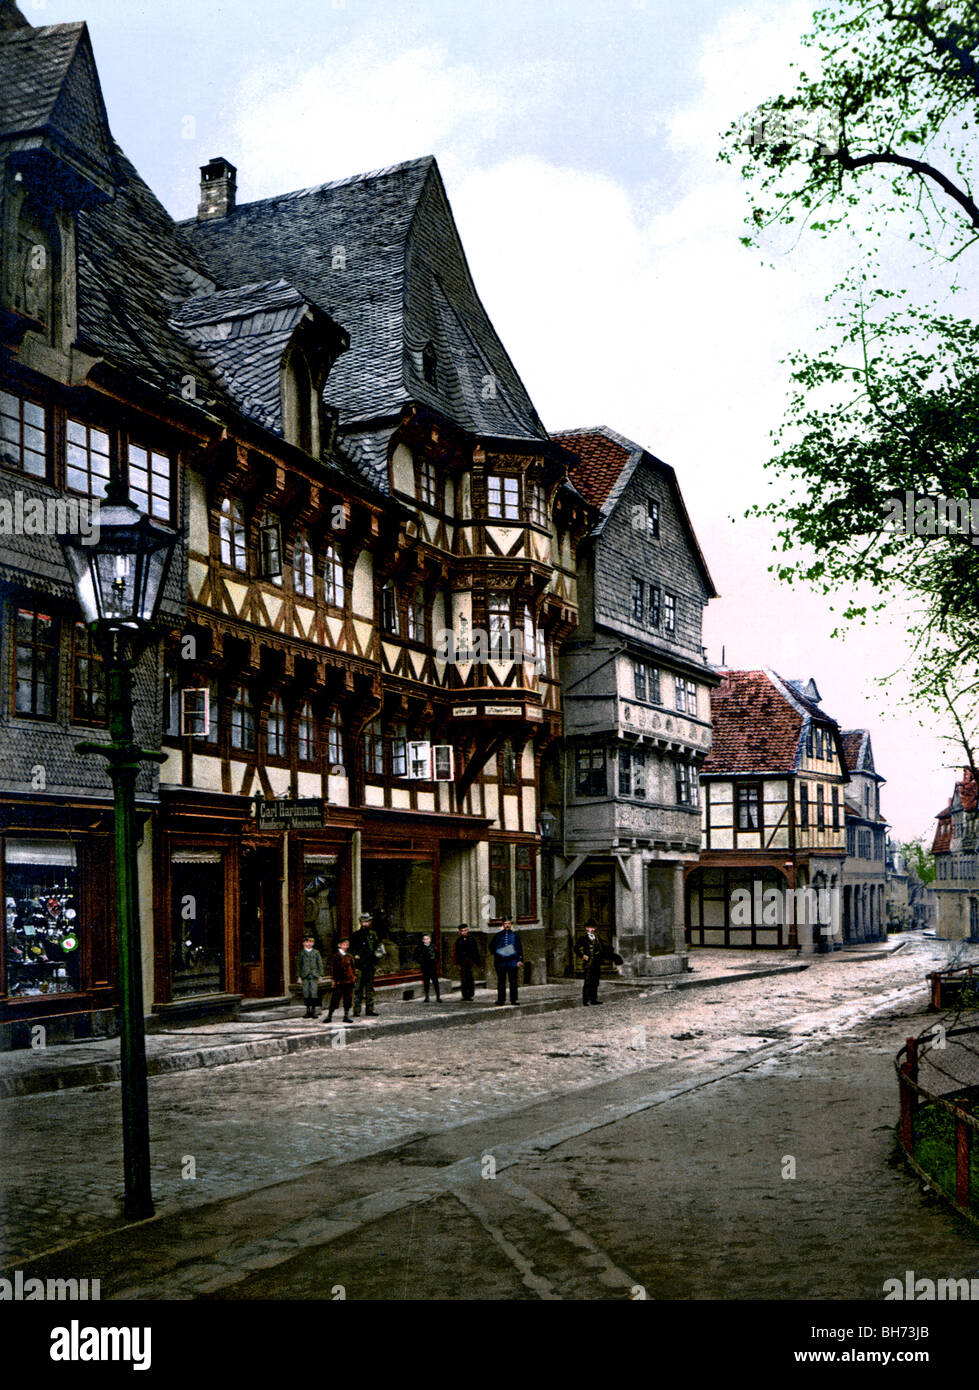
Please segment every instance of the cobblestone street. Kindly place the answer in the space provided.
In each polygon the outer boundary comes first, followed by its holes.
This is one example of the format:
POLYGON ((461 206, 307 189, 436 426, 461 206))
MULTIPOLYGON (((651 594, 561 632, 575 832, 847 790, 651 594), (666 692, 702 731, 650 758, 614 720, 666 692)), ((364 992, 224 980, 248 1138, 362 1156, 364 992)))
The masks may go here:
MULTIPOLYGON (((477 1261, 449 1248, 457 1238, 490 1244, 483 1297, 621 1297, 625 1279, 658 1298, 879 1296, 880 1278, 914 1264, 900 1241, 921 1241, 940 1274, 978 1272, 979 1246, 952 1216, 890 1161, 897 1096, 891 1060, 902 1039, 927 1023, 924 973, 947 960, 948 946, 919 938, 889 959, 818 958, 804 972, 685 991, 635 992, 596 1013, 577 1009, 538 1015, 489 1010, 476 1026, 361 1040, 361 1044, 157 1077, 150 1081, 156 1222, 146 1227, 146 1279, 118 1272, 115 1289, 144 1296, 323 1297, 320 1280, 349 1284, 349 1297, 399 1297, 384 1272, 414 1226, 418 1193, 387 1200, 410 1176, 430 1183, 413 1242, 418 1277, 437 1283, 477 1261), (561 1238, 540 1272, 500 1231, 581 1221, 586 1229, 561 1238), (359 1229, 355 1254, 345 1247, 337 1275, 338 1248, 291 1228, 307 1201, 328 1242, 337 1223, 359 1229), (173 1274, 151 1278, 153 1244, 180 1211, 184 1258, 163 1261, 173 1274), (198 1265, 212 1228, 259 1246, 198 1265), (499 1186, 480 1182, 479 1158, 518 1145, 499 1186), (790 1263, 776 1235, 787 1219, 807 1258, 790 1263), (783 1181, 779 1162, 788 1153, 798 1161, 797 1181, 783 1181), (247 1270, 265 1265, 270 1273, 242 1283, 247 1270), (338 1217, 348 1197, 367 1206, 338 1217), (569 1238, 579 1254, 561 1272, 569 1238), (672 1246, 685 1249, 681 1267, 667 1257, 672 1246)), ((2 1101, 4 1268, 121 1227, 119 1086, 103 1085, 2 1101)), ((110 1240, 83 1243, 70 1255, 111 1282, 110 1240)), ((41 1264, 64 1266, 64 1251, 41 1264)))

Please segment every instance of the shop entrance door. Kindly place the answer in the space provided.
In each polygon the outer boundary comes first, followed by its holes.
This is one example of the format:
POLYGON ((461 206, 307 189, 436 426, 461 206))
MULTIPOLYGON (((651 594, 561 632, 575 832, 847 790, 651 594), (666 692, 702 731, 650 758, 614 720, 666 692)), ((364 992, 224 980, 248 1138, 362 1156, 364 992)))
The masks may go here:
POLYGON ((221 853, 206 851, 181 851, 173 853, 171 891, 172 915, 171 940, 172 953, 171 970, 172 998, 176 1000, 191 996, 221 993, 224 989, 225 950, 224 869, 221 853))
POLYGON ((242 993, 248 998, 267 998, 283 993, 281 926, 281 891, 280 858, 277 850, 245 849, 242 855, 240 922, 242 993))
POLYGON ((614 880, 612 867, 596 866, 585 864, 574 879, 575 909, 575 929, 576 939, 582 935, 589 922, 593 922, 600 940, 610 953, 615 950, 614 880))

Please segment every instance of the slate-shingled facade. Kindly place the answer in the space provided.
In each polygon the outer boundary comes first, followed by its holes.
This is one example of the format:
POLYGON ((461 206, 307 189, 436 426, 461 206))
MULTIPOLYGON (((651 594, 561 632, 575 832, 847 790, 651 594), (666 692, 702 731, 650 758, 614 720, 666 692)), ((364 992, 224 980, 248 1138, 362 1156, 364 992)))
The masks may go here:
MULTIPOLYGON (((0 3, 0 88, 4 269, 0 335, 4 446, 0 498, 23 492, 86 503, 102 494, 110 468, 125 473, 134 501, 177 528, 181 540, 163 610, 164 641, 140 669, 136 734, 148 747, 161 741, 169 761, 140 775, 143 839, 140 866, 146 1007, 155 1011, 232 1007, 241 996, 284 996, 300 939, 311 928, 323 948, 366 907, 386 945, 379 972, 393 980, 413 974, 418 933, 466 922, 488 933, 508 914, 522 927, 529 978, 544 979, 546 958, 539 902, 538 772, 544 751, 562 730, 556 651, 577 623, 575 547, 594 515, 566 478, 570 454, 548 437, 475 292, 435 161, 428 159, 235 208, 233 169, 219 159, 203 169, 202 218, 177 227, 111 138, 85 25, 31 27, 10 0, 0 3), (505 636, 509 645, 480 655, 479 634, 505 636)), ((115 971, 109 876, 107 791, 98 762, 81 766, 71 746, 104 726, 100 665, 78 624, 56 537, 2 536, 0 658, 13 692, 0 717, 0 825, 8 916, 0 978, 0 1020, 15 1043, 37 1017, 77 1034, 112 1026, 115 971), (31 948, 46 911, 76 923, 81 946, 67 968, 50 929, 31 948)))
POLYGON ((711 695, 713 745, 701 771, 702 850, 698 867, 687 870, 686 903, 688 941, 694 946, 797 947, 804 952, 841 946, 840 894, 845 846, 843 790, 849 779, 839 726, 823 709, 815 681, 784 680, 771 670, 721 671, 721 682, 711 695), (816 896, 798 897, 797 890, 816 889, 816 896))
POLYGON ((574 938, 590 920, 630 975, 671 974, 685 969, 683 886, 684 867, 696 864, 700 846, 698 772, 710 747, 710 691, 718 679, 705 660, 702 644, 702 611, 716 591, 686 512, 674 470, 640 446, 604 426, 561 433, 555 437, 577 455, 569 480, 595 509, 595 523, 578 552, 579 627, 561 650, 561 676, 565 702, 565 737, 550 761, 545 799, 554 818, 551 969, 560 975, 573 959, 574 938))

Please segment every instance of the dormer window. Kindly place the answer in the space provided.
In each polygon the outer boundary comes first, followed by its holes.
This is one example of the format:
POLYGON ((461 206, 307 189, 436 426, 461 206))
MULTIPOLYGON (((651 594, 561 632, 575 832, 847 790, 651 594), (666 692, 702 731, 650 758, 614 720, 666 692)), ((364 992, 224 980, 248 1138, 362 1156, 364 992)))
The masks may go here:
POLYGON ((429 340, 422 352, 422 362, 423 376, 426 383, 434 389, 438 389, 438 359, 436 350, 433 343, 429 340))
POLYGON ((320 448, 320 400, 305 351, 295 346, 289 353, 284 366, 282 384, 283 406, 283 432, 287 441, 307 453, 317 456, 320 448))

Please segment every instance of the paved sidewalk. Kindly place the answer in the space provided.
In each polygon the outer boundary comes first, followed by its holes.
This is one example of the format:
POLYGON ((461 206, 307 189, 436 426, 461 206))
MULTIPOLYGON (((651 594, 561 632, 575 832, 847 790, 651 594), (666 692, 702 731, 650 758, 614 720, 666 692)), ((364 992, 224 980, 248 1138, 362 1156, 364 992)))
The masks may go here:
MULTIPOLYGON (((471 1004, 462 1000, 457 990, 443 990, 442 1002, 425 1004, 418 993, 413 1000, 404 1001, 401 986, 378 991, 378 1017, 360 1017, 352 1025, 306 1020, 302 1003, 246 1011, 236 1021, 192 1024, 154 1031, 146 1037, 148 1074, 153 1075, 257 1061, 319 1048, 354 1044, 379 1036, 393 1036, 478 1023, 513 1008, 495 1005, 495 988, 480 989, 471 1004)), ((902 948, 905 938, 894 942, 803 959, 784 953, 692 948, 687 975, 602 982, 602 995, 607 1004, 654 992, 714 986, 754 978, 792 974, 842 959, 878 959, 902 948)), ((0 1099, 110 1083, 120 1078, 118 1037, 0 1053, 0 1099)), ((519 1010, 525 1015, 581 1007, 581 981, 567 980, 535 986, 521 986, 519 1010)))

